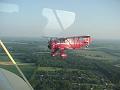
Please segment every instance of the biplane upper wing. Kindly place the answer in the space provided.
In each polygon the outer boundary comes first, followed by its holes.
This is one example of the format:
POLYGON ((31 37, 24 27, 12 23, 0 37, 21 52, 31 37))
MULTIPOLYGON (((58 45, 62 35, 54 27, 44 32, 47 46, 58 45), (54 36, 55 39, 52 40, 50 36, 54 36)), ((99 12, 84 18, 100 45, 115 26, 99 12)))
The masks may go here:
POLYGON ((74 36, 72 37, 65 37, 68 38, 89 38, 91 36, 74 36))

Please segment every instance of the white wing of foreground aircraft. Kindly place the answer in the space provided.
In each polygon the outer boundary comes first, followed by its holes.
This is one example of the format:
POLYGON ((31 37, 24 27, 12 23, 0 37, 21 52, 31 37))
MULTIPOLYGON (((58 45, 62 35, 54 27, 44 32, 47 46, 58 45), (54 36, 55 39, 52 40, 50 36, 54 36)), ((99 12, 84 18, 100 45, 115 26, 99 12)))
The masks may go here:
POLYGON ((9 52, 1 40, 0 41, 0 48, 2 48, 5 52, 11 61, 18 71, 20 73, 21 77, 20 77, 13 73, 7 70, 0 68, 0 90, 34 90, 30 84, 27 79, 24 75, 19 67, 9 52))
POLYGON ((0 68, 0 90, 32 90, 30 88, 24 80, 15 74, 7 70, 0 68))

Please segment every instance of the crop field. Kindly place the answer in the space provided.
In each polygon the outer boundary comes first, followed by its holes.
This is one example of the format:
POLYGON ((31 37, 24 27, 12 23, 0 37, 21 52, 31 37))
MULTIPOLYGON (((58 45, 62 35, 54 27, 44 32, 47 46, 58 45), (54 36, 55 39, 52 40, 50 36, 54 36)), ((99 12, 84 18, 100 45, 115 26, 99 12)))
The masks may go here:
MULTIPOLYGON (((47 47, 47 43, 48 39, 44 38, 40 38, 24 39, 25 38, 13 39, 15 40, 8 38, 10 39, 3 39, 3 41, 6 46, 17 63, 35 90, 120 90, 120 45, 119 41, 112 41, 108 40, 108 41, 101 40, 97 40, 92 43, 89 47, 90 48, 79 50, 66 50, 66 53, 68 53, 68 58, 64 60, 58 56, 56 57, 51 57, 50 55, 50 51, 47 47)), ((19 73, 6 55, 2 49, 0 49, 0 68, 3 68, 15 73, 15 74, 19 75, 19 73)))

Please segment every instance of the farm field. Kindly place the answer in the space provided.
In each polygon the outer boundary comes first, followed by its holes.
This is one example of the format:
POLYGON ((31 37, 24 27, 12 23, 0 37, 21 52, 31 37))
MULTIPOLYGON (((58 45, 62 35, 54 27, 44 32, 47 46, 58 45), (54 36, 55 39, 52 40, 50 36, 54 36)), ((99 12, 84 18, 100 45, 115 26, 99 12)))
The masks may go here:
MULTIPOLYGON (((49 53, 43 53, 46 52, 50 52, 50 51, 47 47, 47 41, 49 41, 45 38, 31 38, 26 39, 22 38, 14 39, 6 38, 8 39, 3 39, 3 41, 6 46, 25 75, 28 79, 31 84, 34 88, 36 90, 106 90, 120 90, 120 45, 119 41, 114 41, 110 40, 106 41, 102 40, 97 40, 92 43, 89 47, 88 49, 76 50, 67 50, 66 53, 68 53, 68 58, 64 60, 58 56, 59 57, 51 57, 49 53)), ((8 57, 4 54, 4 50, 0 49, 0 68, 3 68, 15 73, 19 75, 14 65, 10 62, 8 57)))

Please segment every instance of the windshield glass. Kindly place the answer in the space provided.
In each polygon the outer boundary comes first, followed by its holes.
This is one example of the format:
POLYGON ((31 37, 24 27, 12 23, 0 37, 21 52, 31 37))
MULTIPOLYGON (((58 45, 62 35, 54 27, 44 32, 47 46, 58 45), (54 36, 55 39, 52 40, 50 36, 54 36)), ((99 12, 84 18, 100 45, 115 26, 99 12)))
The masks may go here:
MULTIPOLYGON (((120 86, 120 0, 0 0, 0 61, 0 75, 6 79, 1 70, 4 69, 9 71, 15 74, 24 80, 27 85, 35 90, 119 90, 120 86)), ((0 89, 4 85, 0 84, 0 89)), ((2 79, 0 79, 0 82, 3 82, 2 79)), ((22 90, 21 88, 16 90, 22 90)), ((5 85, 11 85, 7 84, 5 85)))

